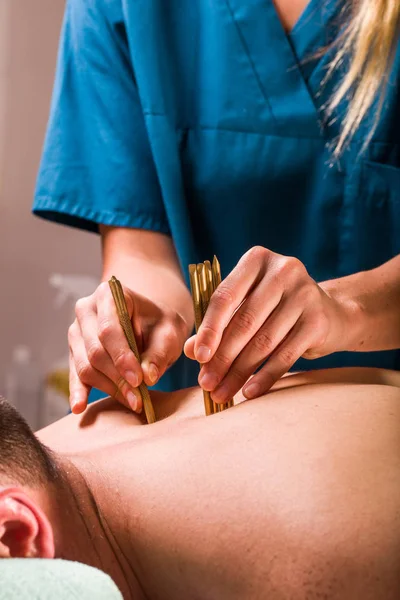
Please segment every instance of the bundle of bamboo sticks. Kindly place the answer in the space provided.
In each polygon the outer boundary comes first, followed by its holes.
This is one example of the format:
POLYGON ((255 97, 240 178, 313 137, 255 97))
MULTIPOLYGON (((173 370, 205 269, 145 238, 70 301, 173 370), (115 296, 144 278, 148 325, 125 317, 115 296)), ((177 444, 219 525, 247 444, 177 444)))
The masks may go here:
MULTIPOLYGON (((212 294, 221 282, 221 274, 220 263, 215 255, 212 264, 208 260, 203 263, 189 265, 189 271, 191 291, 194 309, 196 334, 198 332, 209 304, 212 294)), ((214 402, 209 392, 203 390, 205 412, 207 416, 227 409, 233 406, 233 399, 223 404, 214 402)))

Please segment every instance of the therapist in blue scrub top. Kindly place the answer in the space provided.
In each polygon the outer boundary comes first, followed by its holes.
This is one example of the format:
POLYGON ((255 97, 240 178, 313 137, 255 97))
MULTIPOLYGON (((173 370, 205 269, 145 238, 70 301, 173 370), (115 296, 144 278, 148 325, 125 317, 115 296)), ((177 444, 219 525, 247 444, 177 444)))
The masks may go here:
POLYGON ((142 409, 135 389, 141 380, 166 390, 196 384, 198 364, 182 355, 183 345, 193 331, 192 305, 186 277, 188 264, 218 256, 226 279, 215 294, 200 333, 186 342, 185 354, 204 363, 199 382, 218 401, 226 400, 242 388, 248 399, 261 394, 290 369, 360 365, 400 369, 400 95, 399 4, 390 0, 327 1, 319 0, 245 0, 67 0, 53 100, 33 211, 43 218, 101 234, 103 253, 103 282, 92 295, 77 302, 76 319, 69 331, 71 407, 77 413, 84 410, 92 386, 112 395, 135 411, 142 409), (106 280, 113 274, 122 281, 142 351, 142 365, 138 364, 124 339, 106 280))

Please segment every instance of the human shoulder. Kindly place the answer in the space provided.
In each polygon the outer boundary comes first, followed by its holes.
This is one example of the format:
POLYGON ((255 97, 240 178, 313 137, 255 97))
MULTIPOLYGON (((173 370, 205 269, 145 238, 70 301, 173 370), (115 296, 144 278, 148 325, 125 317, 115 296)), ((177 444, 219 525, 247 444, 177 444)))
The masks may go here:
POLYGON ((132 439, 134 428, 143 424, 142 418, 128 410, 112 398, 106 398, 89 405, 83 414, 79 415, 71 414, 41 430, 36 433, 37 437, 47 446, 56 452, 71 454, 96 450, 132 439))

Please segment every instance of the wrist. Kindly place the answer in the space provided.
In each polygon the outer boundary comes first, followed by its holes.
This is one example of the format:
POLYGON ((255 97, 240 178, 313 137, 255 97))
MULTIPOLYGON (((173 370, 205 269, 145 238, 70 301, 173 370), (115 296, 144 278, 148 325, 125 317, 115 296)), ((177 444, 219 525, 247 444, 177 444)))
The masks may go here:
POLYGON ((361 296, 358 295, 354 285, 350 285, 349 278, 345 278, 327 281, 319 285, 333 302, 337 313, 337 324, 336 347, 335 352, 344 351, 363 351, 365 342, 366 334, 372 325, 366 308, 361 300, 361 296))
POLYGON ((121 283, 135 293, 141 295, 160 307, 167 307, 181 317, 190 336, 192 331, 194 320, 191 296, 181 274, 169 266, 152 262, 146 258, 129 255, 121 255, 118 261, 109 261, 103 271, 102 281, 108 280, 112 274, 119 278, 121 283))

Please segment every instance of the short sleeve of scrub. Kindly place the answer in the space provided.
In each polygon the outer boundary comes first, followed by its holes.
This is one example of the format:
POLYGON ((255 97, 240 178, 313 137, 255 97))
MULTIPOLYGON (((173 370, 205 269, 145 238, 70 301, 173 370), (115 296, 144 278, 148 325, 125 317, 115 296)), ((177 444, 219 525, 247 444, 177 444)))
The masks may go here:
POLYGON ((169 235, 169 228, 147 135, 134 74, 130 60, 128 43, 122 17, 109 9, 116 4, 92 0, 68 0, 65 14, 50 116, 43 155, 38 178, 33 210, 37 215, 51 220, 91 231, 97 231, 100 224, 155 230, 169 235))

